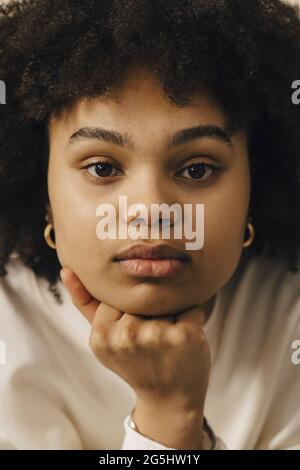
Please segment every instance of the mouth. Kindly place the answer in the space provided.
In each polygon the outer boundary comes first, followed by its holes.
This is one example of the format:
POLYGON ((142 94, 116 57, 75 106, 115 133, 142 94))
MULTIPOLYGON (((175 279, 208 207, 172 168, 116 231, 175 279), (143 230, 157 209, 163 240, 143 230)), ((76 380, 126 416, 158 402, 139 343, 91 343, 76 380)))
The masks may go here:
POLYGON ((166 278, 177 276, 183 273, 189 263, 186 261, 178 259, 140 259, 137 258, 133 259, 128 259, 116 261, 116 265, 117 264, 123 273, 137 277, 166 278))
POLYGON ((154 246, 150 246, 146 244, 137 244, 123 250, 113 257, 113 260, 123 273, 137 277, 145 277, 156 278, 173 277, 182 274, 191 260, 190 256, 183 251, 168 244, 162 244, 154 246))
POLYGON ((189 255, 184 251, 179 250, 179 249, 167 244, 162 244, 154 246, 149 246, 145 244, 137 244, 122 250, 113 257, 113 261, 117 261, 131 259, 149 259, 153 260, 170 259, 176 259, 184 261, 187 261, 191 259, 189 255))

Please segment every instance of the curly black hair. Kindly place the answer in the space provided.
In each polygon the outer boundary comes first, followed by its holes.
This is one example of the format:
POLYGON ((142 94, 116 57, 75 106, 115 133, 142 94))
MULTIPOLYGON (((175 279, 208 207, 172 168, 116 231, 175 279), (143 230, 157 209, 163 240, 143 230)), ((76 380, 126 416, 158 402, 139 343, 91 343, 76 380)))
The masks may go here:
POLYGON ((43 235, 47 201, 47 170, 49 145, 48 126, 50 115, 57 115, 81 97, 95 97, 121 86, 129 68, 137 65, 149 67, 169 99, 180 107, 190 103, 195 93, 207 88, 211 90, 226 112, 233 133, 244 126, 250 134, 249 149, 252 188, 250 211, 256 231, 255 241, 250 249, 258 255, 275 256, 286 261, 289 271, 298 270, 300 234, 300 107, 293 104, 291 98, 293 80, 300 79, 300 30, 299 9, 277 0, 15 0, 0 7, 0 77, 7 85, 6 104, 0 107, 0 276, 7 274, 5 267, 13 250, 17 253, 24 264, 49 282, 54 293, 61 267, 56 252, 46 245, 43 235))

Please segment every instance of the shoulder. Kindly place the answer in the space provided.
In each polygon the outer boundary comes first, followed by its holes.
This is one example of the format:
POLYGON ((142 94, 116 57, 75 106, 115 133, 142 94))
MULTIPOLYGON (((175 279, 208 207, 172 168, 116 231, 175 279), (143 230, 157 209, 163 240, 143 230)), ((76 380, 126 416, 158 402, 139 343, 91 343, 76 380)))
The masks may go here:
POLYGON ((13 309, 14 312, 21 310, 24 314, 34 308, 39 309, 44 300, 45 295, 47 296, 47 284, 46 280, 39 278, 34 272, 34 271, 25 265, 17 254, 13 253, 5 266, 6 274, 0 277, 0 319, 8 315, 7 314, 8 310, 13 309))
MULTIPOLYGON (((62 307, 57 304, 53 295, 49 288, 49 281, 36 275, 32 269, 25 265, 17 254, 13 253, 5 266, 6 274, 0 277, 0 325, 8 321, 10 324, 15 320, 19 321, 20 317, 33 323, 35 317, 40 313, 48 310, 52 312, 55 311, 61 311, 62 307)), ((58 289, 64 300, 68 298, 63 288, 62 282, 58 282, 58 289)))
POLYGON ((300 356, 294 347, 295 341, 300 340, 300 271, 292 272, 278 259, 261 256, 254 256, 242 260, 232 278, 220 292, 218 306, 215 317, 210 324, 209 337, 213 353, 210 380, 210 387, 206 402, 207 413, 217 434, 223 438, 229 448, 247 448, 278 449, 299 448, 300 373, 292 356, 300 356), (228 410, 228 420, 224 419, 224 409, 228 410), (238 416, 238 424, 236 433, 234 419, 238 416), (222 400, 219 399, 222 390, 222 400))
MULTIPOLYGON (((19 255, 15 252, 13 252, 10 257, 8 262, 5 266, 6 274, 0 277, 0 298, 6 295, 8 298, 17 297, 24 299, 31 299, 33 302, 38 299, 43 301, 45 296, 46 296, 51 303, 56 306, 56 302, 53 303, 54 299, 53 293, 51 292, 49 281, 44 278, 39 276, 29 267, 23 263, 19 255)), ((62 298, 65 299, 65 289, 61 280, 58 279, 56 286, 62 298)))
POLYGON ((11 294, 14 290, 16 294, 21 291, 28 291, 31 286, 32 281, 35 277, 33 271, 26 266, 24 264, 16 253, 13 253, 10 257, 8 263, 5 265, 6 273, 5 275, 0 277, 0 289, 3 294, 4 291, 11 294))
POLYGON ((270 258, 263 256, 253 256, 243 261, 222 293, 222 299, 226 305, 225 322, 239 337, 248 338, 256 344, 262 340, 262 348, 266 338, 273 338, 277 344, 282 340, 288 346, 291 338, 300 333, 300 270, 294 272, 289 270, 283 262, 277 258, 270 258))
POLYGON ((207 327, 207 332, 216 348, 218 343, 231 351, 233 359, 241 348, 249 355, 257 360, 263 349, 272 351, 272 343, 281 348, 288 350, 293 339, 300 335, 300 270, 296 272, 289 271, 282 261, 277 258, 270 258, 263 256, 245 256, 241 260, 237 269, 227 284, 219 291, 215 308, 207 327), (212 338, 218 337, 218 341, 212 338))
POLYGON ((246 261, 242 266, 239 275, 239 287, 240 293, 243 293, 248 304, 253 305, 260 303, 265 304, 268 309, 285 310, 287 314, 297 305, 299 308, 300 296, 300 269, 297 271, 290 271, 282 261, 277 258, 272 258, 261 256, 254 256, 246 261))

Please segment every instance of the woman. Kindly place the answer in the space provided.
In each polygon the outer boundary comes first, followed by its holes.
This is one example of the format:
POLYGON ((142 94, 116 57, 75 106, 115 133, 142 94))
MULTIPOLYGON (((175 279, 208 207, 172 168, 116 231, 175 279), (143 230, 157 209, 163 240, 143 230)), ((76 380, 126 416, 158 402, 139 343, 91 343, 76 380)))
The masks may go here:
POLYGON ((6 354, 0 372, 2 448, 42 449, 300 449, 300 378, 295 347, 300 338, 299 211, 299 108, 291 102, 292 82, 300 71, 300 27, 298 10, 277 0, 221 1, 31 1, 18 1, 1 8, 1 78, 7 86, 6 105, 1 107, 1 302, 0 333, 6 354), (186 250, 186 234, 154 243, 152 235, 138 243, 131 233, 138 217, 144 221, 139 227, 152 227, 152 206, 162 204, 204 208, 202 249, 186 250), (128 230, 125 237, 107 237, 98 217, 109 206, 128 230), (128 205, 144 206, 140 214, 120 209, 120 198, 126 196, 128 205))

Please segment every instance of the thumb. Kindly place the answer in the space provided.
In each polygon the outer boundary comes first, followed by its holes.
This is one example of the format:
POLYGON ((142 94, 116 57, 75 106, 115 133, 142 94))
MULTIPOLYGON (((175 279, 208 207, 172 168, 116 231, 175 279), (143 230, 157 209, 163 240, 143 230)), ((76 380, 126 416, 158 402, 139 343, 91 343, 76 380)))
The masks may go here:
POLYGON ((68 291, 72 299, 73 304, 75 305, 90 323, 92 323, 94 317, 97 309, 100 304, 100 302, 93 297, 88 291, 75 273, 71 269, 67 267, 63 267, 60 271, 60 276, 64 285, 68 291))

